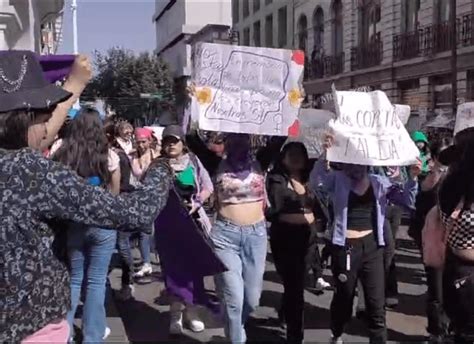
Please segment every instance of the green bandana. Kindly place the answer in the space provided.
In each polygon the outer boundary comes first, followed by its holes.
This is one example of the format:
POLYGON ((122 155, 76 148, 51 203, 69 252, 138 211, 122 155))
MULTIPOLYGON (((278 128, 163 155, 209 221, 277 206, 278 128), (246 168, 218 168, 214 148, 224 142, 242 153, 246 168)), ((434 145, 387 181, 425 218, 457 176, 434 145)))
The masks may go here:
POLYGON ((176 174, 176 179, 178 184, 185 187, 188 186, 195 186, 194 169, 190 164, 187 168, 180 172, 176 174))

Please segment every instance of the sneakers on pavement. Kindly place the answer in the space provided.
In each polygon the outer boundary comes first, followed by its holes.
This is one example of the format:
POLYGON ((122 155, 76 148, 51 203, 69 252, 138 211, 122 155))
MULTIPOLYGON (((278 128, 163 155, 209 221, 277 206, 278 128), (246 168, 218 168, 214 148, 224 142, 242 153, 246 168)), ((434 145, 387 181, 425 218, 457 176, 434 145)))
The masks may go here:
POLYGON ((331 337, 330 343, 333 344, 344 344, 344 342, 342 338, 343 337, 333 337, 335 336, 331 337))
POLYGON ((105 340, 108 338, 111 332, 111 330, 108 326, 107 328, 106 326, 104 335, 102 339, 105 340))
POLYGON ((139 271, 134 274, 134 277, 139 278, 140 278, 151 275, 153 271, 152 267, 150 263, 145 263, 139 271))
POLYGON ((197 333, 201 332, 205 330, 205 324, 199 319, 196 307, 194 306, 188 306, 186 310, 186 323, 189 328, 192 332, 197 333))

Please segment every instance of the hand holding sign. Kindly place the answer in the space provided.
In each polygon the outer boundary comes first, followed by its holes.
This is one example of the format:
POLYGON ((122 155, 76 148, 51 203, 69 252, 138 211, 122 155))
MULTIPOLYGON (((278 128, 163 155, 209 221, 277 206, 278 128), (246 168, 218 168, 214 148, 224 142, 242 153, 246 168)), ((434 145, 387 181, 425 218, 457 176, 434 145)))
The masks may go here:
POLYGON ((215 131, 287 136, 290 127, 295 123, 303 95, 300 85, 300 79, 303 71, 304 61, 304 53, 287 50, 243 47, 205 43, 201 43, 196 46, 193 73, 193 81, 196 85, 193 101, 193 109, 197 114, 200 129, 215 131))
POLYGON ((329 126, 334 132, 335 140, 327 155, 328 161, 373 166, 399 166, 410 165, 416 162, 419 152, 402 123, 385 93, 381 91, 367 93, 338 91, 334 90, 334 96, 337 114, 337 118, 330 121, 329 126))

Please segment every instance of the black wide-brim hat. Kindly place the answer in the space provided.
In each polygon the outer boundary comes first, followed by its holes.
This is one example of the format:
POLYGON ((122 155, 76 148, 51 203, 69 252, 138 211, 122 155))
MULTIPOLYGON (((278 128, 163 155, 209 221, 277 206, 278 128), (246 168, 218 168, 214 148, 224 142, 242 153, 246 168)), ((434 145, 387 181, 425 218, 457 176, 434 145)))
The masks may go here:
POLYGON ((43 71, 35 53, 28 51, 0 51, 0 113, 18 110, 25 110, 29 111, 38 110, 49 110, 53 108, 58 104, 70 98, 72 94, 57 86, 48 82, 44 76, 43 71))

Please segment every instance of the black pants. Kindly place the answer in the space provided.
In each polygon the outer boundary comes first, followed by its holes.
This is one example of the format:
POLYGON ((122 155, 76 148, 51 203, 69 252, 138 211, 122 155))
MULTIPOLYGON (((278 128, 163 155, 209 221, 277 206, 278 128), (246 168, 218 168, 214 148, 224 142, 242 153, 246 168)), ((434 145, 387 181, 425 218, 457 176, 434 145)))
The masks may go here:
POLYGON ((316 226, 312 226, 305 260, 306 260, 306 266, 307 272, 312 271, 315 279, 322 277, 323 273, 321 257, 318 244, 318 231, 316 226))
POLYGON ((287 326, 287 341, 291 343, 302 343, 304 336, 304 295, 305 279, 307 271, 308 255, 308 250, 311 245, 312 233, 311 227, 304 225, 293 225, 282 223, 273 223, 271 227, 270 236, 270 243, 277 272, 283 280, 284 291, 282 301, 282 310, 286 320, 287 326))
POLYGON ((443 290, 444 306, 447 314, 450 319, 456 335, 456 343, 470 343, 474 342, 474 262, 468 262, 463 260, 448 252, 443 277, 443 290))
MULTIPOLYGON (((385 245, 383 249, 383 259, 385 275, 385 281, 387 281, 390 271, 390 267, 392 263, 395 253, 395 241, 392 232, 390 224, 387 219, 384 224, 384 237, 385 245)), ((357 311, 365 311, 366 307, 365 306, 365 300, 363 287, 361 282, 359 279, 358 284, 358 298, 357 311)), ((386 292, 386 298, 387 296, 387 290, 386 292)))
POLYGON ((385 343, 387 338, 385 318, 384 266, 383 249, 379 247, 373 234, 363 238, 354 240, 347 240, 347 247, 333 246, 332 259, 332 267, 335 284, 335 291, 331 305, 331 329, 334 336, 339 337, 343 334, 345 326, 350 320, 352 316, 352 310, 355 291, 358 278, 362 283, 364 292, 366 307, 370 341, 372 343, 385 343), (350 260, 348 265, 348 255, 350 255, 350 260), (346 269, 350 264, 350 270, 346 269))
MULTIPOLYGON (((388 220, 391 230, 393 238, 394 247, 396 250, 396 238, 401 222, 403 211, 399 206, 392 205, 387 208, 386 220, 388 220)), ((389 266, 387 278, 386 283, 386 298, 398 298, 398 283, 396 267, 395 255, 394 254, 389 266)))
POLYGON ((425 267, 427 282, 427 302, 426 309, 428 324, 427 331, 431 334, 438 336, 448 334, 449 321, 443 307, 443 270, 430 267, 425 267))
POLYGON ((122 273, 121 279, 122 287, 129 286, 127 285, 133 284, 133 272, 134 274, 133 258, 131 248, 131 237, 133 233, 131 232, 118 231, 117 239, 118 245, 118 249, 121 263, 122 273))

